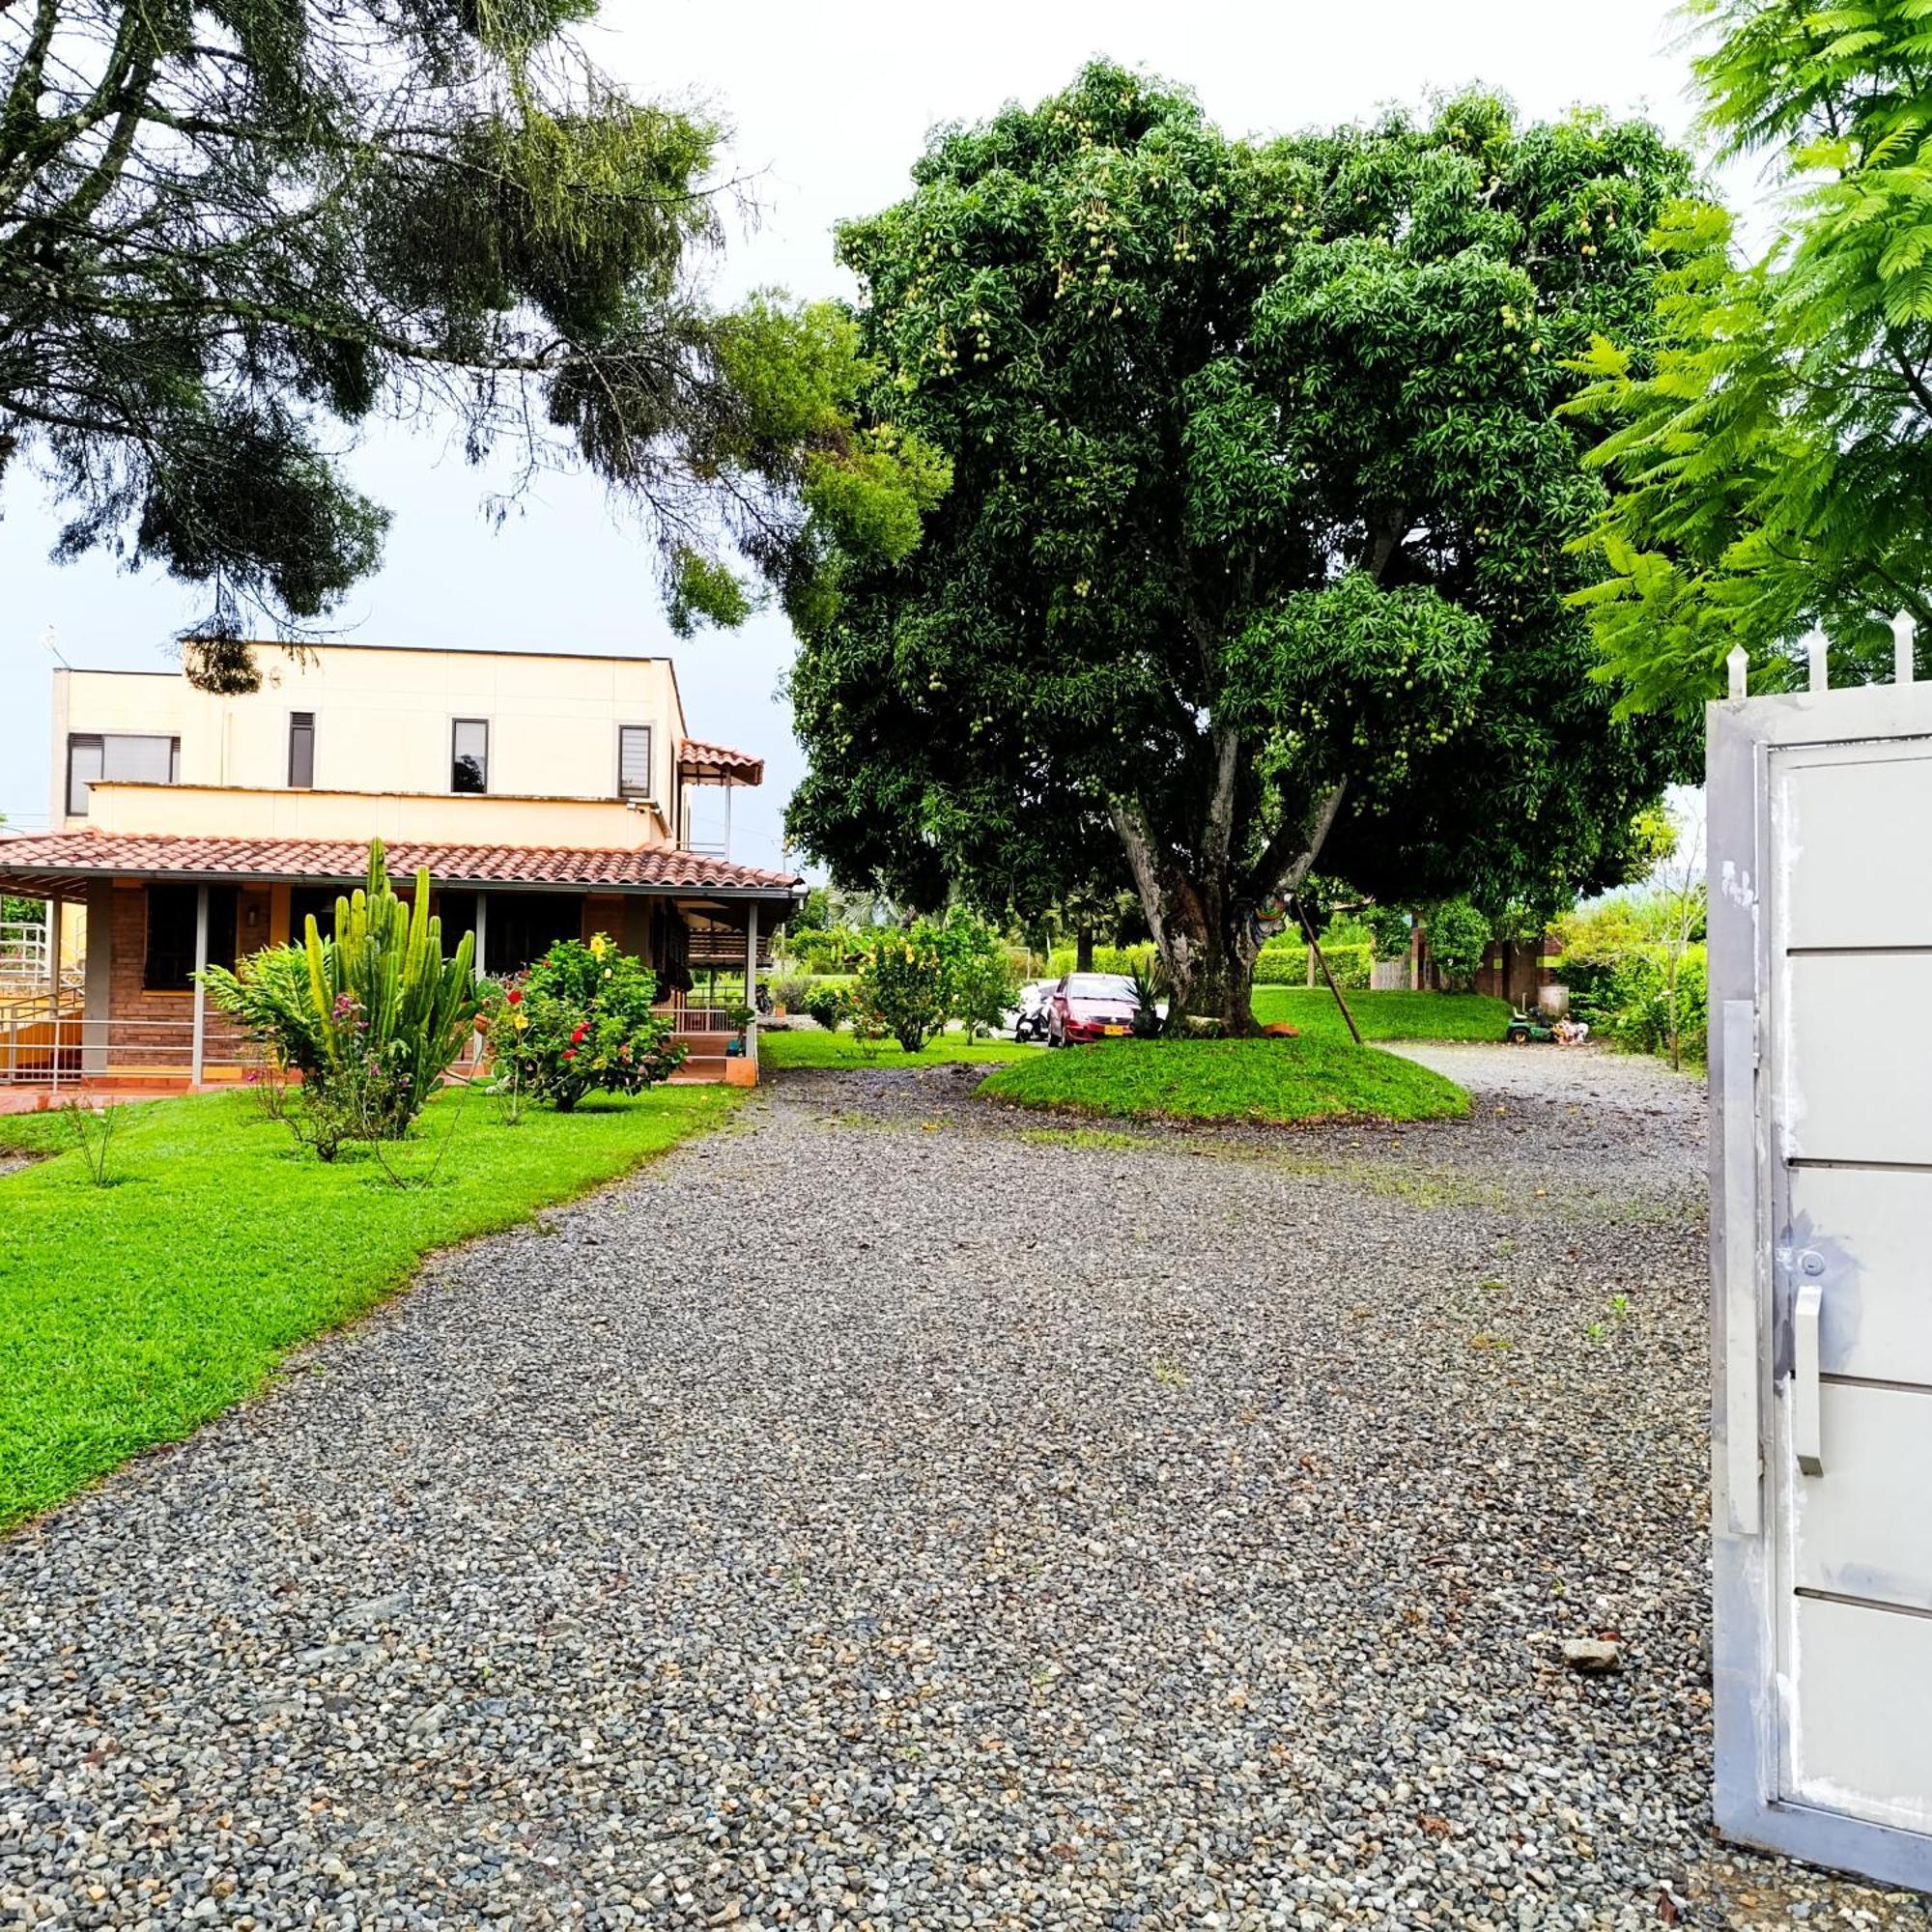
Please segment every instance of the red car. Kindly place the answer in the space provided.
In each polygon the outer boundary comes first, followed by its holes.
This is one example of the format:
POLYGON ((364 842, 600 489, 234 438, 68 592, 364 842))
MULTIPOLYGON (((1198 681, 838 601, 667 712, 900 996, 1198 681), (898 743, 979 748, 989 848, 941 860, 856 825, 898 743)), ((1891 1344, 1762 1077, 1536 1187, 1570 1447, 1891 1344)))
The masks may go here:
POLYGON ((1130 1035, 1138 1004, 1132 980, 1123 974, 1075 973, 1063 978, 1048 996, 1046 1044, 1055 1047, 1130 1035))

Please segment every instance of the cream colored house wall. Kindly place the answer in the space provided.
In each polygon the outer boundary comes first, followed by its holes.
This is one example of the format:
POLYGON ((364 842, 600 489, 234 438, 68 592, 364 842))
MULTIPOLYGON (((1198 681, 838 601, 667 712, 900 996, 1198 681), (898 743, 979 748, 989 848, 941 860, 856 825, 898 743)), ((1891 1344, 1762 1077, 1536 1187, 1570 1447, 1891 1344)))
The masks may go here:
POLYGON ((412 841, 492 845, 623 849, 665 843, 664 825, 655 813, 613 800, 476 796, 451 797, 314 790, 249 791, 207 786, 102 783, 92 786, 87 826, 105 833, 165 833, 183 837, 245 836, 252 838, 412 841))
MULTIPOLYGON (((446 816, 428 811, 407 836, 451 841, 563 842, 518 831, 478 832, 478 806, 520 798, 616 800, 619 724, 651 725, 655 802, 670 813, 677 744, 686 729, 669 660, 321 645, 300 663, 267 646, 259 653, 265 677, 258 693, 230 696, 198 692, 181 675, 75 670, 55 675, 52 820, 67 827, 96 822, 66 817, 67 739, 71 732, 144 732, 180 736, 182 786, 287 793, 289 716, 299 710, 315 714, 315 785, 331 793, 405 794, 444 804, 446 816), (450 794, 451 726, 458 718, 489 721, 489 800, 450 794)), ((155 812, 120 830, 186 830, 160 816, 164 787, 124 787, 143 795, 128 804, 155 812)), ((221 824, 223 832, 268 836, 259 796, 221 824)), ((666 839, 670 825, 631 814, 629 843, 666 839)))

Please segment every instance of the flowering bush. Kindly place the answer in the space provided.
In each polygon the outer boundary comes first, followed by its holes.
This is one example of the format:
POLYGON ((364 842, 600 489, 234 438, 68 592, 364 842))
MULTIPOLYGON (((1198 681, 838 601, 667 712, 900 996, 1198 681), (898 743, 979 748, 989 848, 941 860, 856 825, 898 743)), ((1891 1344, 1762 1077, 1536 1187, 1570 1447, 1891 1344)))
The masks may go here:
POLYGON ((880 1032, 891 1034, 907 1053, 918 1052, 930 1037, 942 1030, 948 1017, 951 973, 939 931, 923 922, 914 926, 883 932, 869 939, 865 950, 853 1002, 855 1031, 866 1032, 862 1022, 869 1018, 880 1032))
POLYGON ((485 989, 485 1026, 497 1077, 518 1094, 547 1101, 566 1112, 590 1091, 632 1093, 666 1079, 683 1060, 683 1050, 670 1042, 671 1023, 653 1011, 657 981, 640 960, 622 952, 602 933, 587 943, 560 940, 520 979, 485 989))

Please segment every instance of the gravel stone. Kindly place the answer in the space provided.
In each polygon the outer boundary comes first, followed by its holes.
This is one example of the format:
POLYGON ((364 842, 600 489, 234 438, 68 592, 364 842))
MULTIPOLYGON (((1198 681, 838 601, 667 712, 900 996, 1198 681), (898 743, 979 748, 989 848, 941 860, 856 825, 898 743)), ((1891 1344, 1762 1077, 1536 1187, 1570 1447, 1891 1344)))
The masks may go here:
POLYGON ((1422 1048, 1478 1096, 1466 1122, 1279 1131, 1073 1124, 976 1101, 969 1068, 785 1074, 724 1130, 539 1225, 446 1255, 370 1321, 300 1352, 271 1391, 0 1544, 0 1922, 75 1927, 710 1927, 941 1932, 958 1928, 1628 1928, 1814 1924, 1932 1928, 1923 1903, 1717 1846, 1710 1837, 1702 1096, 1689 1079, 1588 1051, 1422 1048), (1621 1648, 1622 1672, 1585 1678, 1563 1662, 1579 1634, 1621 1648))

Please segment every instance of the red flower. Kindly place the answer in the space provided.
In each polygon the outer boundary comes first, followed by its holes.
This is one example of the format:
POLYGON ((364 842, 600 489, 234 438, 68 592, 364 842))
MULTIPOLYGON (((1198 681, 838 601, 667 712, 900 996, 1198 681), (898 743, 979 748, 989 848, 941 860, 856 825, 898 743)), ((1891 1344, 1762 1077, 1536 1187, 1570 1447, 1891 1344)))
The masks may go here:
POLYGON ((508 1003, 512 1005, 520 1004, 524 997, 521 989, 511 989, 507 995, 508 1003))
POLYGON ((581 1043, 586 1036, 587 1026, 581 1024, 572 1032, 571 1040, 573 1045, 581 1043))
POLYGON ((576 1056, 576 1049, 573 1047, 568 1047, 562 1051, 562 1060, 569 1061, 573 1060, 576 1056))

